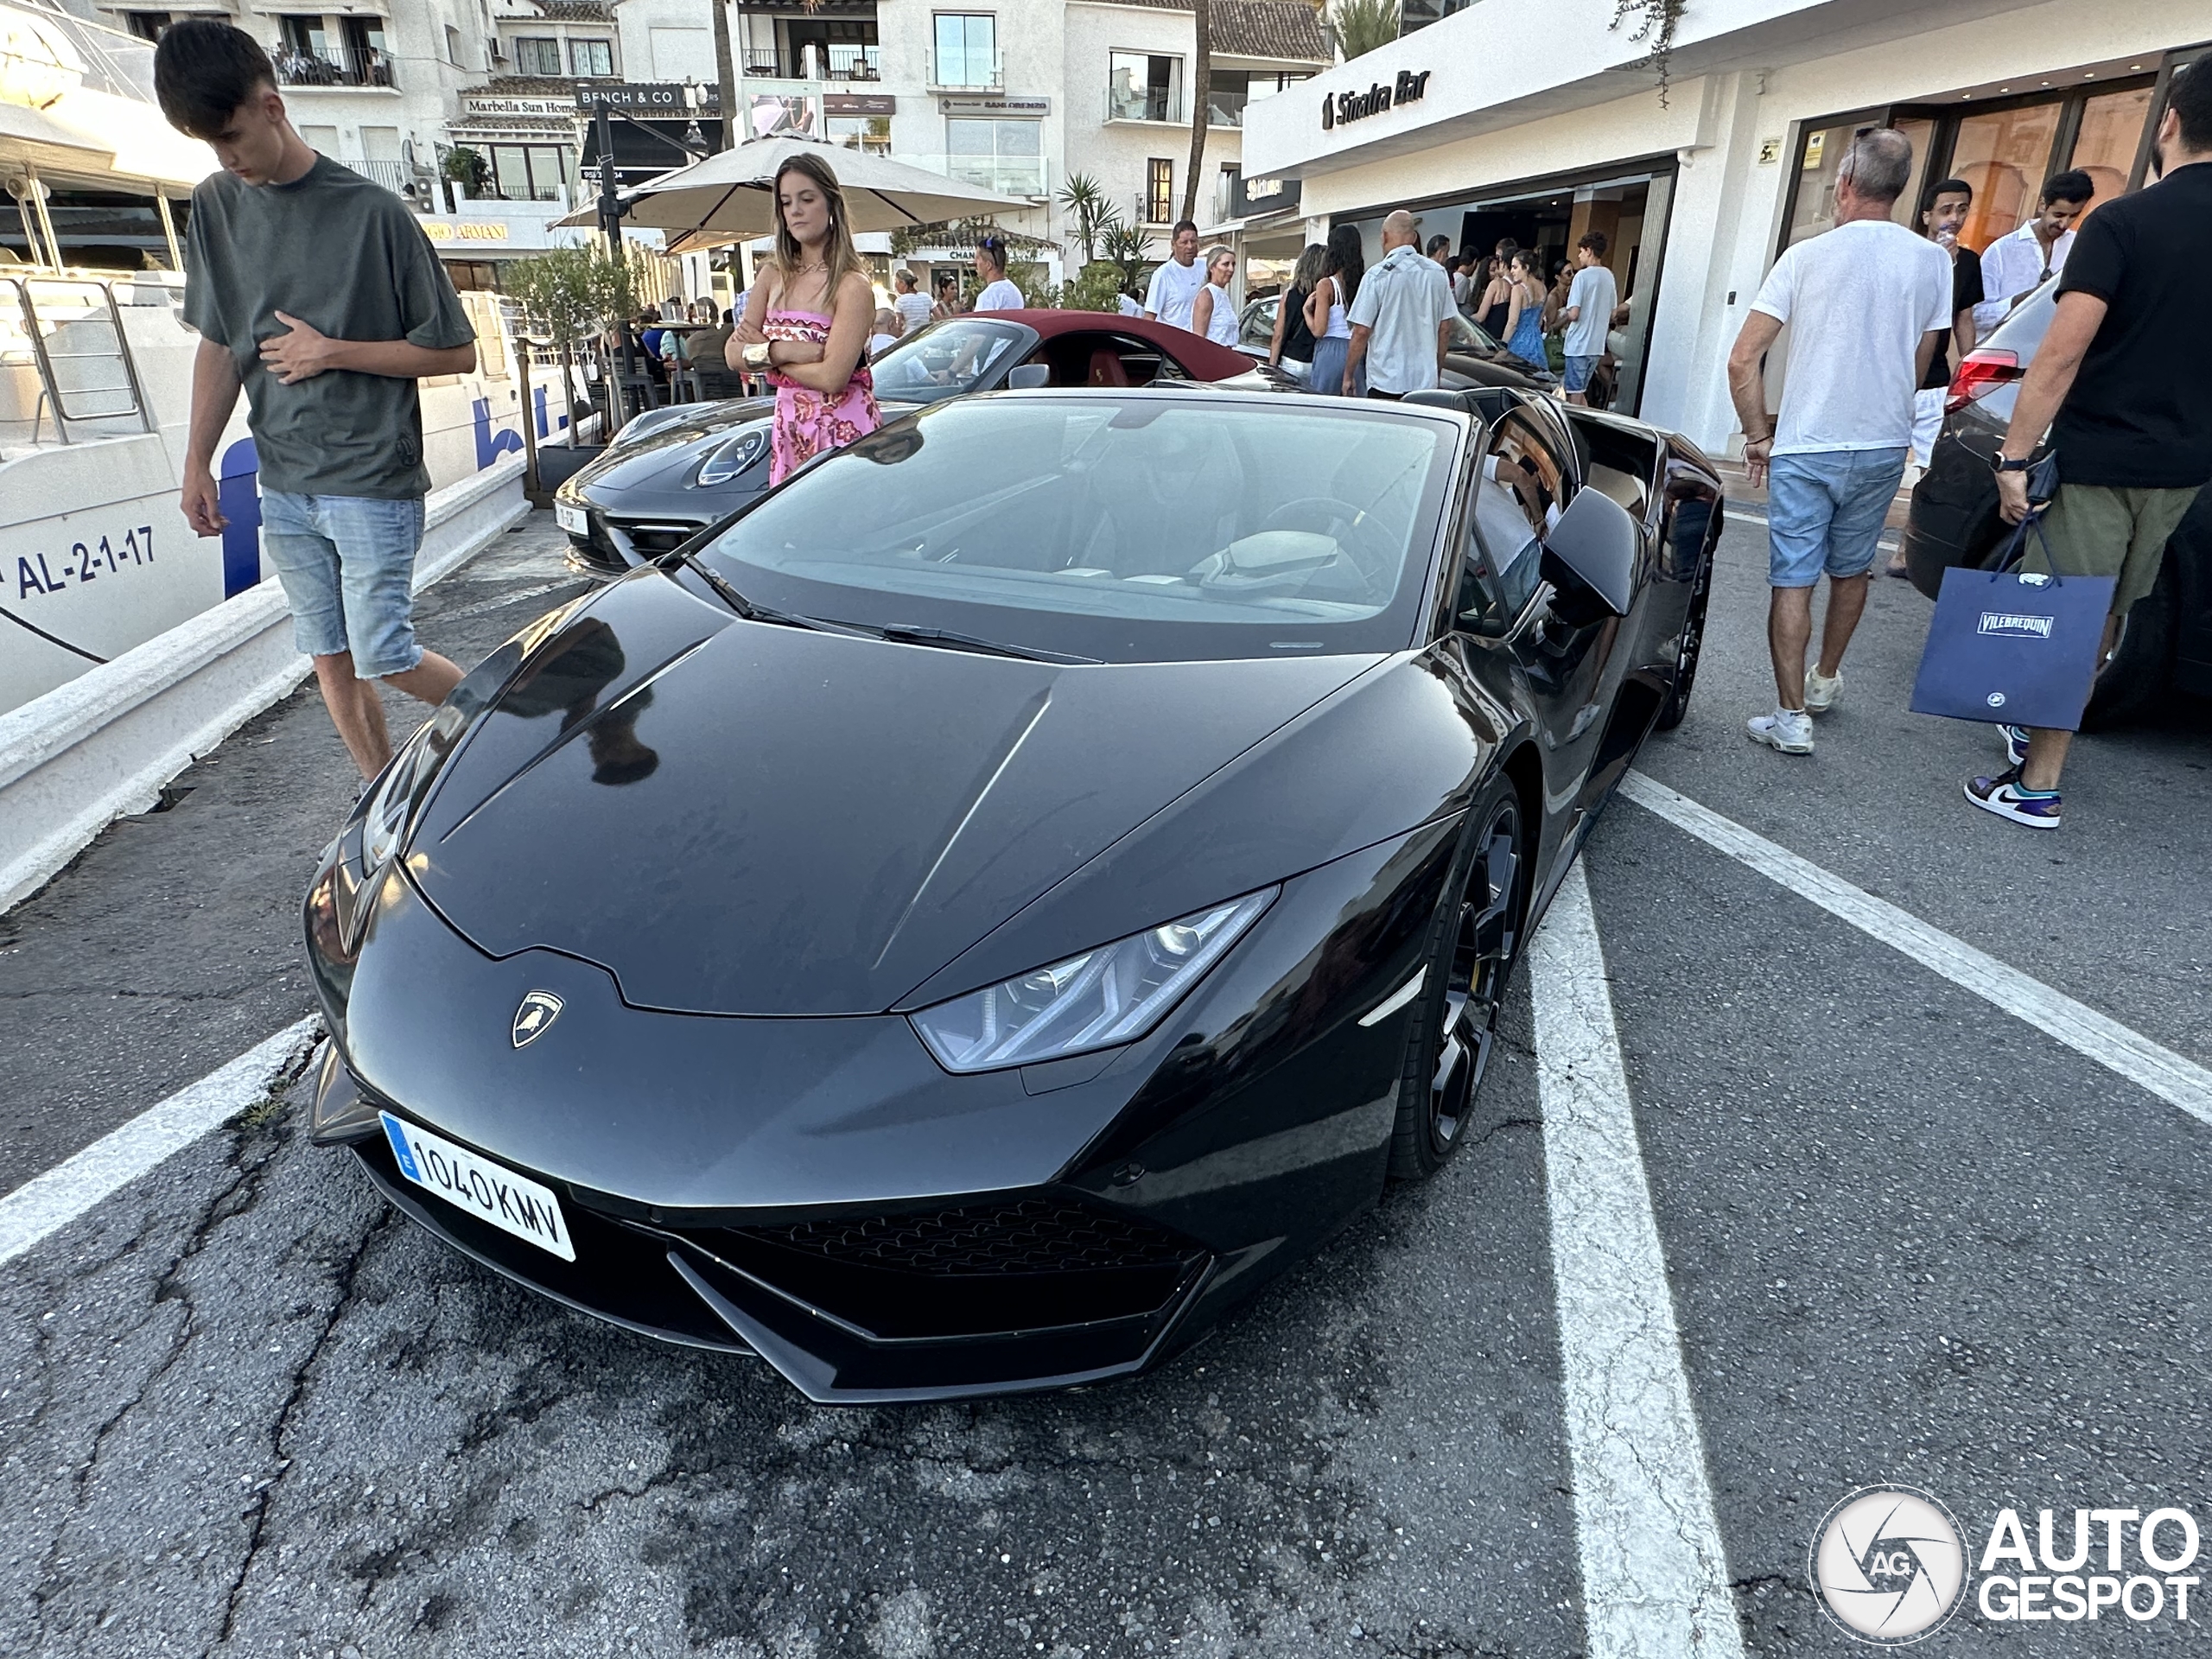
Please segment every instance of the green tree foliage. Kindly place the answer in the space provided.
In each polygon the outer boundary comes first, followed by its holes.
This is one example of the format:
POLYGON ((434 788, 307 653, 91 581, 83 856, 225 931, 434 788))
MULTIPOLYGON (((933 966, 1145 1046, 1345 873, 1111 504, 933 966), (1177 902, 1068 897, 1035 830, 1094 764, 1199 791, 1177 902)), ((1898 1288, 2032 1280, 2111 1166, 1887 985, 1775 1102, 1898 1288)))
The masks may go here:
POLYGON ((1101 243, 1109 232, 1122 227, 1120 215, 1098 182, 1090 175, 1080 173, 1070 175, 1057 197, 1061 207, 1074 222, 1074 238, 1087 262, 1099 258, 1101 243))
POLYGON ((1401 25, 1400 0, 1336 0, 1328 15, 1344 58, 1349 60, 1386 46, 1399 38, 1401 25))
POLYGON ((1060 303, 1065 308, 1113 314, 1117 312, 1121 287, 1127 278, 1122 267, 1108 260, 1095 260, 1086 264, 1075 280, 1065 287, 1060 303))

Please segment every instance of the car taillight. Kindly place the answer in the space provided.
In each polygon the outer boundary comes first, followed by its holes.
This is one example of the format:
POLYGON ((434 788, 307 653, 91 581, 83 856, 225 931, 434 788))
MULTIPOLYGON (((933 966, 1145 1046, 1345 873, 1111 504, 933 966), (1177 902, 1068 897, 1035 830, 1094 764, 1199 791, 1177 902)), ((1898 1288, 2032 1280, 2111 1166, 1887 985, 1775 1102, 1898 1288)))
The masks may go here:
POLYGON ((2001 349, 1977 349, 1964 359, 1950 383, 1945 404, 1946 414, 1955 413, 1996 387, 2018 380, 2023 373, 2016 352, 2001 349))

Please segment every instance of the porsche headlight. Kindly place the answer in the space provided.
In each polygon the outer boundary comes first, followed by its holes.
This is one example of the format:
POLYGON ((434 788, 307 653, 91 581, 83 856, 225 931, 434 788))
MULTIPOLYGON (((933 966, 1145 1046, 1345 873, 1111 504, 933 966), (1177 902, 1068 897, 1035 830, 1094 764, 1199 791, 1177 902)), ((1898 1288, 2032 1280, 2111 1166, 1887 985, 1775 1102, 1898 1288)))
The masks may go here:
POLYGON ((769 435, 766 429, 755 428, 733 435, 713 450, 701 467, 694 481, 696 486, 712 486, 730 480, 755 465, 767 448, 769 435))
POLYGON ((1026 1065, 1127 1043, 1148 1032, 1197 982, 1262 913, 1280 888, 1272 887, 1199 912, 913 1014, 910 1020, 941 1065, 963 1073, 1026 1065))

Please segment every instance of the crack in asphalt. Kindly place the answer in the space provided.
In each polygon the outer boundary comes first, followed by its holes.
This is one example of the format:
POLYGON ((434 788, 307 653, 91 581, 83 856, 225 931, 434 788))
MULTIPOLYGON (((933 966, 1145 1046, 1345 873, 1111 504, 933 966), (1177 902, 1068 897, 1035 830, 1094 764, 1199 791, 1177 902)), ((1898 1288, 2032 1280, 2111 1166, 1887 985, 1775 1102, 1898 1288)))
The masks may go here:
MULTIPOLYGON (((257 1484, 247 1544, 226 1599, 223 1619, 218 1637, 203 1651, 203 1659, 228 1645, 236 1631, 238 1616, 245 1586, 264 1541, 270 1510, 295 1461, 285 1451, 286 1434, 327 1346, 350 1307, 361 1265, 373 1243, 390 1230, 399 1212, 389 1207, 381 1210, 347 1250, 334 1275, 336 1295, 305 1354, 293 1369, 289 1388, 270 1427, 269 1440, 276 1472, 257 1484)), ((283 1134, 270 1137, 283 1144, 292 1136, 283 1134)))

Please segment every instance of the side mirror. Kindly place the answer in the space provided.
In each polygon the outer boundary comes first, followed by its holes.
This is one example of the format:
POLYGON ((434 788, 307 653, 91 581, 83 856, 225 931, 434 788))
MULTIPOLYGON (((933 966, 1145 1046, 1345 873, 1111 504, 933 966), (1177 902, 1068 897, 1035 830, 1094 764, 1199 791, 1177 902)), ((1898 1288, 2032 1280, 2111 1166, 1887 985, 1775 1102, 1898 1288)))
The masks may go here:
POLYGON ((1592 594, 1612 614, 1624 617, 1630 608, 1640 538, 1636 523, 1624 508, 1594 487, 1582 487, 1544 539, 1544 574, 1558 585, 1560 574, 1592 594))
POLYGON ((1052 372, 1049 365, 1041 364, 1022 364, 1010 370, 1006 385, 1008 390, 1026 390, 1044 388, 1049 385, 1052 372))

